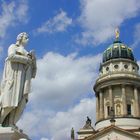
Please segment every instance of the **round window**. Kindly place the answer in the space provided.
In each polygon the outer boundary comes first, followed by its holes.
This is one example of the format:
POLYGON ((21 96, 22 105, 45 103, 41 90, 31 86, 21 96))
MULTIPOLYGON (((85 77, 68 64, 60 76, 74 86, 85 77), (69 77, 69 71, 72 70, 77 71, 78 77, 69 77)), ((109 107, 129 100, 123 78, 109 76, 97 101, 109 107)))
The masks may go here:
POLYGON ((106 71, 110 70, 109 69, 109 67, 106 67, 106 71))
POLYGON ((134 66, 133 69, 134 72, 136 70, 134 66))
POLYGON ((120 67, 118 65, 114 65, 114 68, 117 69, 120 67))
POLYGON ((125 64, 124 67, 126 70, 128 67, 128 65, 125 64))

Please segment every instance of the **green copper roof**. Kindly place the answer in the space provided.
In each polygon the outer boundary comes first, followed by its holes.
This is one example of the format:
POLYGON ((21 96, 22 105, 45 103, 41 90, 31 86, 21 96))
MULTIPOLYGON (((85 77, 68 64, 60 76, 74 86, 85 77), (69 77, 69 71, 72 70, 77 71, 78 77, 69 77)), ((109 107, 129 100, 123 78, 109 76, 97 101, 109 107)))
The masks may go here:
POLYGON ((113 44, 112 44, 104 51, 103 56, 103 62, 105 62, 112 59, 122 58, 129 59, 135 61, 133 53, 131 49, 132 48, 127 47, 126 45, 121 42, 116 40, 116 42, 115 40, 113 44))

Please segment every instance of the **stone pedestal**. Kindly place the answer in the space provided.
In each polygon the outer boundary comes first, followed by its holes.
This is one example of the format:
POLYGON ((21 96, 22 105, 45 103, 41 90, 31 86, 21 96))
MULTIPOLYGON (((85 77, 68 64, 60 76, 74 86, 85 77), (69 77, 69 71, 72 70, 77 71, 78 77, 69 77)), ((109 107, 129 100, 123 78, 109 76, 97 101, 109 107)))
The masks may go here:
POLYGON ((0 125, 0 140, 30 140, 27 135, 22 132, 22 130, 19 130, 12 127, 1 127, 0 125))
POLYGON ((89 136, 93 135, 95 131, 92 129, 81 129, 77 132, 78 134, 78 140, 82 140, 89 136))

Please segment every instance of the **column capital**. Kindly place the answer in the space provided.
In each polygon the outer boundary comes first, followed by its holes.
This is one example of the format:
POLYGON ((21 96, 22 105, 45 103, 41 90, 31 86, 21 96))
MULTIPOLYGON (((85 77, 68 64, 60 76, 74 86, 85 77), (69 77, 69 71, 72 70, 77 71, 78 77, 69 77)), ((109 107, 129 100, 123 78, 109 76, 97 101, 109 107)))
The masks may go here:
POLYGON ((96 92, 95 95, 96 97, 100 96, 98 94, 100 93, 96 92))
POLYGON ((112 88, 111 84, 110 86, 108 86, 109 89, 113 89, 112 88))
POLYGON ((99 93, 102 93, 103 91, 103 89, 101 89, 100 88, 99 93))
POLYGON ((121 84, 121 87, 124 88, 127 86, 125 84, 121 84))
POLYGON ((137 86, 134 86, 134 90, 137 90, 137 86))

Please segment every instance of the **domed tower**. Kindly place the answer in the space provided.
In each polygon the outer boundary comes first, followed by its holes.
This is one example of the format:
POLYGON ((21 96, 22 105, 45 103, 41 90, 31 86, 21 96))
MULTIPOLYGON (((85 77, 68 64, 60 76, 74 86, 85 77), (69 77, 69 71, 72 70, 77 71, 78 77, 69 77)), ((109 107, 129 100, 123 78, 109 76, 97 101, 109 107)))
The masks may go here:
POLYGON ((103 56, 103 60, 99 70, 100 73, 98 78, 96 81, 94 88, 95 93, 96 97, 96 122, 95 127, 96 125, 96 131, 99 130, 99 131, 108 126, 110 126, 110 120, 112 117, 112 113, 113 111, 113 116, 115 120, 115 125, 126 130, 138 130, 140 127, 140 76, 138 72, 139 68, 139 67, 133 54, 132 49, 120 41, 119 40, 119 34, 117 30, 116 35, 116 40, 104 51, 103 56))

